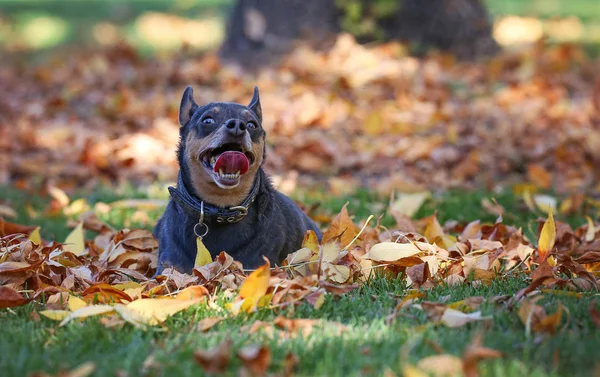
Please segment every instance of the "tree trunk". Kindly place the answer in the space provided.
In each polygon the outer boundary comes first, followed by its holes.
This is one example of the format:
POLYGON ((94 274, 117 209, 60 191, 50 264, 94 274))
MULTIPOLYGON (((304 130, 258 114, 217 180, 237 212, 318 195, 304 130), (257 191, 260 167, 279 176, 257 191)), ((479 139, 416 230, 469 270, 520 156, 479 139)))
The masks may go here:
POLYGON ((238 0, 230 17, 227 28, 227 37, 221 48, 221 56, 227 60, 232 59, 246 66, 254 66, 282 55, 292 48, 295 41, 307 42, 317 48, 326 46, 335 39, 336 35, 340 32, 338 11, 333 0, 238 0))
POLYGON ((360 42, 399 40, 410 42, 418 51, 432 47, 448 51, 463 59, 467 59, 494 54, 498 48, 491 35, 491 23, 485 7, 480 0, 238 0, 228 23, 227 37, 221 49, 221 56, 227 60, 234 60, 246 66, 255 66, 287 53, 293 46, 295 41, 302 41, 320 49, 329 46, 337 33, 344 31, 354 34, 360 42))

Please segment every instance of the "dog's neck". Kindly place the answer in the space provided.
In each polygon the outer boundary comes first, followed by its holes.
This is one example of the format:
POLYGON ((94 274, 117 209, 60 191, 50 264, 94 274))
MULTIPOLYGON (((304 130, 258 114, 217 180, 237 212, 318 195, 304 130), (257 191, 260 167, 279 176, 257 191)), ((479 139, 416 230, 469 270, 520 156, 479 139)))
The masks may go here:
POLYGON ((237 222, 242 220, 248 212, 250 207, 254 202, 260 190, 261 185, 264 178, 262 169, 259 169, 256 175, 252 186, 246 197, 235 205, 225 207, 216 205, 200 197, 187 187, 182 171, 178 177, 177 188, 169 187, 169 191, 174 202, 188 214, 199 219, 203 219, 204 222, 215 222, 224 224, 237 222))

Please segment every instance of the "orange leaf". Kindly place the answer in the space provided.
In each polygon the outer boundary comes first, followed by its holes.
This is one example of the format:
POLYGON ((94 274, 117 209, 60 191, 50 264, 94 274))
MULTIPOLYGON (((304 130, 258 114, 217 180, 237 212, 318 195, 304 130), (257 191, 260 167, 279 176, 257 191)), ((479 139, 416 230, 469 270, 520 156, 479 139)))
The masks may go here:
POLYGON ((335 217, 330 226, 323 235, 322 244, 328 243, 330 241, 340 237, 340 241, 343 247, 349 244, 359 232, 360 230, 352 221, 348 213, 347 208, 348 202, 343 207, 339 214, 335 217))
POLYGON ((247 311, 254 311, 259 301, 266 293, 269 287, 270 273, 270 262, 265 257, 266 264, 260 267, 251 273, 242 284, 240 288, 240 296, 247 304, 242 307, 247 311))
POLYGON ((209 291, 203 286, 199 285, 191 286, 186 288, 180 292, 175 296, 175 299, 180 300, 189 300, 198 299, 209 295, 209 291))

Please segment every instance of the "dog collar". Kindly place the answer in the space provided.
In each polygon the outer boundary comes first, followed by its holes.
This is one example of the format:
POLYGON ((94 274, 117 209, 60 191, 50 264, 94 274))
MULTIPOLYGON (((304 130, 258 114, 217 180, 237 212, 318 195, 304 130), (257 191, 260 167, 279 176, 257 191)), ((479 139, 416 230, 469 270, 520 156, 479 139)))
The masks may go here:
POLYGON ((260 188, 260 174, 257 174, 254 184, 248 196, 240 205, 227 208, 223 208, 212 205, 191 195, 188 191, 183 181, 181 172, 178 177, 177 187, 168 187, 171 198, 183 209, 189 214, 199 219, 199 224, 204 224, 208 222, 227 223, 236 223, 243 219, 248 213, 249 207, 255 200, 260 188))

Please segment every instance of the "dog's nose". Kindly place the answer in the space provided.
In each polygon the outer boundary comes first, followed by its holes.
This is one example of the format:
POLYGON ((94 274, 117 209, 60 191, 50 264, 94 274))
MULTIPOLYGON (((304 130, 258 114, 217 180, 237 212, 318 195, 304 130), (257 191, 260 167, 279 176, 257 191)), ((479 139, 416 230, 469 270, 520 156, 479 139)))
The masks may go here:
POLYGON ((245 122, 239 119, 229 119, 225 124, 226 127, 228 132, 233 136, 240 136, 246 131, 247 127, 245 122))

